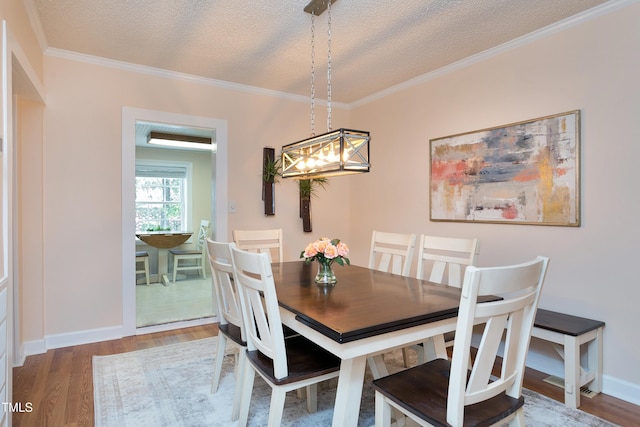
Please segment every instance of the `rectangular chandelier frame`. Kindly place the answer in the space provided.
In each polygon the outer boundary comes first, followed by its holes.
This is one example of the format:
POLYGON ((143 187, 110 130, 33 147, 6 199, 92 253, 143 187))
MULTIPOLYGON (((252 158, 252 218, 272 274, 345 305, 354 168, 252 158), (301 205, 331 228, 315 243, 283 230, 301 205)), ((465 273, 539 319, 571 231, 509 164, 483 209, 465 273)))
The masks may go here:
POLYGON ((337 176, 358 173, 370 172, 369 150, 370 136, 369 132, 341 128, 336 130, 283 146, 282 151, 282 178, 306 179, 337 176))

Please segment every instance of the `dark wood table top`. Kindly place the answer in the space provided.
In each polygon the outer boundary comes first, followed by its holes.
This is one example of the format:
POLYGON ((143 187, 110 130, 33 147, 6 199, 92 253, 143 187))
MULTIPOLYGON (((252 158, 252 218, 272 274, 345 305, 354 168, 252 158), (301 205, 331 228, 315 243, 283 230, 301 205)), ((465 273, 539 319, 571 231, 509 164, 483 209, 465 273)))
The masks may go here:
POLYGON ((304 261, 273 263, 273 272, 280 306, 296 314, 298 320, 338 342, 343 343, 457 316, 461 292, 459 288, 441 285, 408 277, 390 274, 356 266, 333 266, 338 281, 335 287, 327 289, 318 287, 313 280, 317 271, 316 263, 306 264, 304 261))

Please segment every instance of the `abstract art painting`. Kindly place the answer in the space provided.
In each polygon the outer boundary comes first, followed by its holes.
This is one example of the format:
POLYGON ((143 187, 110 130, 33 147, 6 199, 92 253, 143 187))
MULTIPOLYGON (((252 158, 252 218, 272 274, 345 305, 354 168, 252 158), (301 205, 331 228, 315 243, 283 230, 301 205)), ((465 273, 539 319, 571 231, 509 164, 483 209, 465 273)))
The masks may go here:
POLYGON ((579 203, 580 182, 579 174, 580 110, 559 114, 492 128, 430 140, 430 205, 432 221, 454 221, 569 226, 580 226, 579 203))

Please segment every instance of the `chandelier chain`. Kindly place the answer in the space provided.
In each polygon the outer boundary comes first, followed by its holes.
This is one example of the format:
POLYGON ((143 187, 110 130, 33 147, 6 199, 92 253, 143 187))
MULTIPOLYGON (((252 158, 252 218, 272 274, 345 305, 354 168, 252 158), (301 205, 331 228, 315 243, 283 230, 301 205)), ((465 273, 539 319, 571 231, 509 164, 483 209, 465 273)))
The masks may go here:
POLYGON ((332 0, 328 0, 328 5, 327 9, 328 17, 328 27, 327 31, 328 39, 328 46, 327 69, 327 130, 329 133, 332 129, 331 116, 331 106, 332 108, 331 100, 332 96, 331 79, 331 69, 332 71, 331 62, 331 6, 332 0))
MULTIPOLYGON (((311 15, 311 118, 311 137, 283 146, 281 158, 282 171, 281 176, 285 178, 291 178, 309 181, 319 179, 325 180, 331 177, 369 172, 371 166, 369 158, 370 132, 341 128, 335 131, 332 129, 332 4, 335 0, 312 0, 303 10, 311 15), (327 10, 327 89, 326 106, 327 132, 320 135, 315 134, 316 78, 316 30, 315 25, 317 18, 327 10)), ((324 84, 324 80, 321 75, 319 81, 324 84)), ((320 55, 324 55, 323 48, 320 55)), ((326 102, 321 98, 321 103, 326 102)))
POLYGON ((315 14, 311 11, 311 136, 315 136, 315 14))

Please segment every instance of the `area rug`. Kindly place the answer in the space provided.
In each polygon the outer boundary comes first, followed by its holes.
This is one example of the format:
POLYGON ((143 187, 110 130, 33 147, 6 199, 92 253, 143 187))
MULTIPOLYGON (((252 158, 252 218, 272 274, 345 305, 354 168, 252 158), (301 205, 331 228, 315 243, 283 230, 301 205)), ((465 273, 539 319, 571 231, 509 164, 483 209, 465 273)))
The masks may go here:
MULTIPOLYGON (((217 427, 236 426, 236 422, 230 422, 234 383, 235 385, 233 356, 225 357, 219 389, 215 395, 210 393, 214 357, 217 341, 216 337, 108 356, 93 356, 93 367, 95 427, 193 427, 202 426, 217 427)), ((609 427, 614 425, 584 412, 568 408, 560 403, 532 391, 525 390, 525 416, 528 426, 553 427, 583 427, 588 426, 609 427)), ((318 412, 311 414, 307 412, 305 401, 298 398, 296 393, 289 393, 286 400, 282 426, 331 426, 336 380, 319 386, 318 392, 318 412)), ((267 424, 269 406, 270 388, 260 377, 256 376, 249 417, 249 426, 262 427, 267 424)), ((374 392, 368 380, 364 386, 358 426, 372 426, 374 422, 374 392)), ((401 352, 397 351, 384 359, 391 365, 391 370, 400 369, 402 358, 401 352)))

